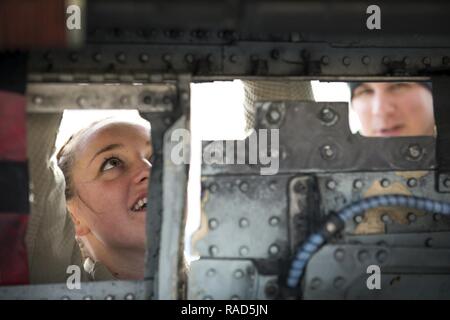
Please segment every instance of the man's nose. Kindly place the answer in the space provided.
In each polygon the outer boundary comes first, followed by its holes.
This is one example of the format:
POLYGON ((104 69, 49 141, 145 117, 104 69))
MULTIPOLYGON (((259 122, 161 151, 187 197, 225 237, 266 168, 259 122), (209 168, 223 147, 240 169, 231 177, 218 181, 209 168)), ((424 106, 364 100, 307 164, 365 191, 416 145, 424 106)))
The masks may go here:
POLYGON ((395 102, 389 95, 388 93, 380 92, 376 92, 373 98, 372 105, 372 114, 376 116, 383 116, 381 117, 387 116, 394 113, 396 109, 395 102))
POLYGON ((149 179, 150 177, 152 165, 151 164, 147 159, 142 159, 139 164, 136 175, 134 179, 135 184, 136 183, 140 183, 149 179))

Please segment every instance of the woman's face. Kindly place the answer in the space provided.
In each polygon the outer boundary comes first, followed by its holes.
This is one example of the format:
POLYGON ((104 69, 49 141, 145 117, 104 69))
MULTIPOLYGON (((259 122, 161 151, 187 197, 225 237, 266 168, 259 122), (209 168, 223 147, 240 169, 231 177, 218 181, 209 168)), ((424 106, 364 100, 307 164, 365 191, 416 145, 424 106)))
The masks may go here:
POLYGON ((75 219, 77 236, 83 236, 91 233, 107 248, 145 250, 146 239, 145 234, 146 206, 151 165, 150 160, 153 151, 150 140, 150 128, 143 125, 116 121, 97 124, 86 132, 80 139, 75 148, 75 161, 72 173, 72 178, 75 195, 68 202, 68 207, 75 219))

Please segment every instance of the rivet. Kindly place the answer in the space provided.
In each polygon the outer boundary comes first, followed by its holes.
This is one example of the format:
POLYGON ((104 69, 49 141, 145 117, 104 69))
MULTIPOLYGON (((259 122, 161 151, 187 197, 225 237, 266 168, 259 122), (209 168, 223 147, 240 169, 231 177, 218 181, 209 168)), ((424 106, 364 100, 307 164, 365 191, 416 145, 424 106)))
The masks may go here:
POLYGON ((235 63, 236 63, 238 59, 236 55, 235 54, 231 54, 229 58, 230 62, 235 63))
POLYGON ((114 296, 112 295, 107 295, 105 298, 105 300, 114 300, 114 296))
POLYGON ((217 229, 219 225, 219 223, 217 219, 216 219, 213 218, 209 220, 209 228, 212 230, 217 229))
POLYGON ((410 58, 408 57, 404 57, 403 62, 405 65, 409 65, 411 62, 410 58))
POLYGON ((281 220, 277 217, 274 216, 270 218, 269 221, 269 225, 274 226, 278 225, 280 221, 281 220))
POLYGON ((87 102, 86 98, 84 96, 80 96, 79 98, 78 96, 77 103, 80 107, 85 107, 87 102))
POLYGON ((238 295, 235 295, 231 296, 230 300, 240 300, 240 297, 238 295))
POLYGON ((387 259, 388 255, 387 251, 383 250, 379 250, 376 254, 376 260, 380 263, 384 263, 387 259))
POLYGON ((126 96, 122 96, 120 99, 121 104, 124 105, 129 105, 130 103, 130 97, 125 95, 126 96))
POLYGON ((359 224, 360 223, 363 221, 363 216, 361 215, 356 215, 354 218, 355 223, 359 224))
POLYGON ((164 53, 162 57, 163 61, 168 62, 171 60, 171 55, 167 53, 164 53))
POLYGON ((147 105, 151 105, 152 103, 152 97, 149 95, 145 95, 143 98, 143 103, 147 105))
POLYGON ((422 154, 423 150, 422 149, 419 145, 415 144, 413 144, 408 146, 408 154, 411 158, 415 160, 419 159, 422 154))
POLYGON ((354 181, 353 185, 354 189, 361 189, 363 186, 363 182, 360 180, 358 179, 354 181))
POLYGON ((272 282, 268 282, 265 287, 265 295, 270 298, 273 298, 278 292, 278 287, 276 283, 272 282))
POLYGON ((247 182, 242 182, 239 186, 240 191, 243 192, 244 192, 248 191, 249 186, 247 182))
POLYGON ((102 54, 100 53, 95 53, 93 56, 93 60, 97 62, 100 62, 102 59, 102 54))
POLYGON ((61 300, 69 300, 71 299, 67 296, 63 296, 62 298, 61 296, 61 300))
POLYGON ((269 249, 269 254, 272 255, 277 255, 280 251, 280 249, 278 245, 274 244, 270 246, 269 249))
POLYGON ((118 53, 116 56, 117 61, 121 63, 124 63, 126 59, 126 55, 123 53, 118 53))
POLYGON ((445 178, 443 182, 444 187, 449 188, 450 188, 450 178, 445 178))
POLYGON ((430 57, 424 57, 422 61, 424 65, 425 63, 425 65, 429 65, 431 64, 431 60, 430 57))
POLYGON ((327 189, 332 190, 334 190, 335 189, 337 185, 336 181, 335 181, 331 179, 329 179, 326 184, 327 189))
POLYGON ((413 213, 408 213, 407 217, 408 221, 412 223, 413 221, 414 223, 417 219, 417 216, 413 213))
POLYGON ((242 228, 247 228, 249 225, 249 220, 245 218, 242 218, 241 220, 240 218, 239 225, 242 228))
POLYGON ((272 110, 269 110, 266 116, 267 121, 271 124, 276 124, 281 118, 281 116, 280 111, 274 108, 270 109, 272 110))
POLYGON ((84 295, 83 300, 93 300, 93 297, 89 295, 90 296, 85 296, 84 295))
POLYGON ((432 247, 433 243, 433 239, 431 238, 427 238, 425 241, 425 246, 428 247, 432 247))
POLYGON ((381 218, 382 222, 386 223, 387 224, 391 223, 392 221, 389 215, 389 214, 386 213, 382 215, 381 218))
POLYGON ((280 56, 280 52, 277 50, 275 49, 271 51, 271 58, 275 60, 278 60, 280 56))
POLYGON ((334 254, 334 258, 338 261, 342 261, 344 259, 345 255, 345 251, 342 249, 337 249, 334 254))
POLYGON ((163 104, 167 105, 171 104, 171 100, 170 97, 166 96, 164 96, 163 99, 163 104))
POLYGON ((316 277, 311 280, 310 288, 311 290, 315 290, 319 289, 322 284, 322 280, 320 278, 316 277))
POLYGON ((238 269, 234 272, 233 276, 234 274, 234 278, 239 279, 243 277, 244 275, 244 271, 240 269, 238 269))
POLYGON ((362 59, 362 63, 366 65, 367 65, 369 64, 371 59, 370 58, 369 56, 363 56, 362 59))
POLYGON ((349 66, 351 62, 351 59, 347 56, 345 56, 342 61, 345 66, 349 66))
POLYGON ((209 295, 205 295, 203 298, 203 300, 213 300, 213 297, 209 295))
POLYGON ((212 193, 215 193, 218 189, 218 185, 216 183, 212 183, 209 187, 209 191, 212 193))
POLYGON ((384 188, 385 188, 389 187, 390 183, 391 182, 387 179, 382 179, 380 182, 381 186, 384 188))
POLYGON ((338 289, 342 288, 343 287, 345 283, 345 279, 342 277, 339 277, 335 278, 333 283, 335 288, 338 289))
POLYGON ((194 59, 193 55, 191 54, 186 54, 185 59, 185 61, 189 63, 193 63, 194 59))
POLYGON ((334 223, 328 222, 325 227, 328 232, 330 233, 334 233, 336 230, 336 225, 334 223))
POLYGON ((239 254, 242 256, 247 256, 249 252, 249 248, 245 246, 241 246, 239 250, 239 254))
POLYGON ((277 188, 277 182, 275 181, 271 181, 269 184, 269 186, 270 190, 275 191, 277 188))
POLYGON ((385 64, 385 65, 390 63, 391 61, 391 60, 388 56, 384 56, 382 59, 383 64, 385 64))
POLYGON ((37 105, 41 105, 43 101, 43 98, 41 96, 37 95, 33 97, 33 103, 37 105))
POLYGON ((210 246, 209 248, 209 252, 211 256, 216 256, 219 252, 219 251, 218 247, 213 245, 214 246, 210 246))
POLYGON ((417 179, 413 178, 409 178, 407 181, 407 183, 408 187, 412 188, 417 186, 417 179))
POLYGON ((321 63, 324 65, 328 65, 330 62, 330 58, 327 56, 322 56, 321 59, 321 63))
POLYGON ((149 58, 149 56, 147 54, 143 53, 140 55, 140 61, 144 63, 148 62, 149 58))
POLYGON ((79 58, 79 57, 78 53, 74 52, 72 52, 69 57, 72 62, 77 62, 79 58))
POLYGON ((362 251, 359 251, 357 256, 360 263, 363 263, 369 259, 369 255, 368 251, 364 250, 360 250, 362 251))
POLYGON ((216 270, 212 268, 208 270, 206 274, 208 277, 212 277, 216 275, 216 270))
POLYGON ((336 112, 332 109, 328 107, 323 107, 319 113, 319 119, 323 122, 328 125, 332 125, 332 124, 336 123, 337 117, 337 116, 336 112))
POLYGON ((125 300, 134 300, 135 298, 133 294, 131 293, 129 293, 125 295, 125 300))
POLYGON ((441 214, 436 213, 434 214, 433 215, 433 220, 436 221, 440 221, 442 217, 441 214))

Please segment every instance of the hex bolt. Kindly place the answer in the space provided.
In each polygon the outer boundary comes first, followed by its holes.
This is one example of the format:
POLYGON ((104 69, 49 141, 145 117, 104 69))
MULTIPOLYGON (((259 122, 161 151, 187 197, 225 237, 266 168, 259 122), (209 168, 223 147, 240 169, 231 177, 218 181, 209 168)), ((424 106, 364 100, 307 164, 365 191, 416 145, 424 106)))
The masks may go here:
POLYGON ((424 65, 429 65, 431 64, 431 60, 430 57, 424 57, 422 61, 424 65))
POLYGON ((310 288, 311 290, 315 290, 319 289, 322 284, 322 280, 320 278, 316 277, 311 280, 310 288))
POLYGON ((351 62, 351 59, 347 56, 345 56, 342 61, 345 66, 349 66, 351 62))
POLYGON ((391 182, 387 179, 382 179, 380 182, 381 186, 384 188, 385 188, 389 187, 390 183, 391 182))
POLYGON ((269 249, 269 254, 275 256, 273 255, 277 255, 280 251, 280 249, 278 245, 274 244, 270 246, 269 249))
POLYGON ((324 65, 328 65, 330 62, 330 58, 327 56, 322 56, 321 59, 321 63, 324 65))
POLYGON ((149 58, 149 56, 147 54, 143 53, 140 55, 140 60, 143 64, 144 63, 148 62, 149 58))
POLYGON ((241 246, 239 250, 239 254, 242 256, 247 256, 249 252, 249 251, 248 247, 244 246, 241 246))
POLYGON ((363 263, 369 259, 369 255, 368 251, 364 250, 362 250, 358 252, 357 257, 360 263, 363 263))
POLYGON ((355 223, 360 224, 363 220, 363 216, 361 215, 356 215, 354 218, 355 223))
POLYGON ((363 182, 361 180, 357 179, 356 179, 353 184, 354 189, 361 189, 363 186, 363 182))
POLYGON ((408 146, 408 153, 409 157, 410 157, 415 160, 419 159, 422 154, 422 149, 419 145, 415 144, 408 146))
POLYGON ((323 145, 320 150, 322 158, 325 160, 329 160, 333 158, 335 156, 335 152, 334 148, 330 145, 323 145))
POLYGON ((269 225, 274 226, 278 225, 280 221, 281 220, 277 217, 274 216, 270 218, 269 221, 269 225))
POLYGON ((208 188, 211 193, 213 193, 217 192, 218 188, 218 185, 216 183, 212 183, 209 187, 210 188, 208 188))
POLYGON ((249 220, 245 218, 242 218, 241 220, 240 218, 239 225, 242 228, 247 228, 249 225, 249 220))
POLYGON ((411 188, 416 187, 417 185, 417 179, 413 178, 409 178, 407 181, 407 186, 411 188))
POLYGON ((379 250, 376 254, 376 259, 378 263, 383 263, 387 260, 388 256, 388 254, 386 250, 379 250))
POLYGON ((125 295, 125 300, 134 300, 135 298, 135 296, 131 293, 129 293, 125 295))
POLYGON ((244 277, 244 271, 240 269, 236 269, 238 270, 235 270, 233 276, 235 277, 233 278, 239 279, 244 277))
POLYGON ((427 238, 425 241, 425 246, 428 247, 432 247, 433 243, 433 239, 431 238, 427 238))
POLYGON ((249 188, 249 186, 247 182, 242 182, 239 186, 240 191, 243 192, 247 192, 249 188))
POLYGON ((342 277, 336 277, 334 280, 333 284, 336 289, 339 289, 343 287, 345 283, 345 279, 342 277))
POLYGON ((336 122, 337 116, 336 112, 332 109, 328 107, 325 107, 320 111, 319 116, 320 120, 326 124, 333 124, 336 122))
POLYGON ((210 270, 209 268, 206 274, 208 277, 212 277, 216 275, 216 270, 212 268, 210 270))
POLYGON ((327 189, 331 190, 335 190, 337 186, 337 185, 336 181, 335 181, 331 179, 327 181, 326 185, 327 189))
POLYGON ((212 246, 209 247, 209 252, 211 256, 217 256, 217 255, 219 252, 219 250, 217 246, 212 245, 212 246))
POLYGON ((364 65, 368 65, 369 64, 371 60, 369 56, 363 56, 362 58, 362 62, 364 65))
POLYGON ((306 187, 302 181, 298 180, 299 181, 296 181, 293 188, 296 193, 298 193, 302 194, 306 192, 306 187))
POLYGON ((124 63, 126 59, 126 57, 125 53, 118 53, 116 56, 117 61, 121 63, 124 63))
POLYGON ((342 249, 338 249, 336 250, 335 251, 334 256, 335 260, 340 262, 341 260, 342 262, 345 256, 345 251, 342 249))
POLYGON ((278 285, 272 281, 271 281, 267 283, 265 287, 265 293, 266 297, 271 298, 275 297, 277 295, 278 291, 278 285))
POLYGON ((33 103, 37 105, 41 105, 43 102, 43 98, 41 96, 37 95, 35 97, 34 95, 32 102, 33 100, 33 103))
POLYGON ((209 220, 209 228, 212 230, 214 230, 218 228, 219 224, 218 220, 214 218, 213 218, 209 220))
POLYGON ((416 221, 417 220, 417 216, 413 213, 408 213, 407 218, 410 223, 412 223, 416 221))

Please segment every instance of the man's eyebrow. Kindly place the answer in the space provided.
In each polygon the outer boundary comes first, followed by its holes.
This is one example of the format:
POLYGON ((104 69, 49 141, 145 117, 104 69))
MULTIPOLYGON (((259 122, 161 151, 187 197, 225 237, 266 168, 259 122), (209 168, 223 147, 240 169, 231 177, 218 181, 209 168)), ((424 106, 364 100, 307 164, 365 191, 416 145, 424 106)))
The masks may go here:
POLYGON ((93 157, 90 161, 89 164, 100 154, 111 150, 123 147, 123 144, 110 144, 100 149, 93 157))

